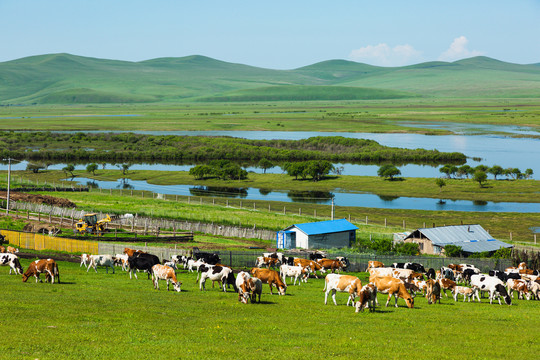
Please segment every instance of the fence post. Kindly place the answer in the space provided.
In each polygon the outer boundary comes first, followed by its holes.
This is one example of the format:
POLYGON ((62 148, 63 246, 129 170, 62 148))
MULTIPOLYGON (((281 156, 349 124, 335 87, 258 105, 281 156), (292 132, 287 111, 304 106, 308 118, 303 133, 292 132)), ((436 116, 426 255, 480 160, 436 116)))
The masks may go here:
POLYGON ((299 215, 303 214, 302 213, 301 208, 299 208, 299 215))
POLYGON ((404 218, 403 220, 403 229, 407 228, 406 227, 406 223, 404 218))
POLYGON ((534 234, 534 243, 536 246, 537 242, 537 234, 534 234))
POLYGON ((510 241, 512 241, 512 232, 510 232, 510 241))
POLYGON ((240 200, 240 209, 242 209, 242 200, 240 200))
POLYGON ((188 196, 187 200, 189 201, 187 201, 189 205, 190 203, 190 196, 188 196))
POLYGON ((385 218, 384 223, 385 229, 387 226, 387 218, 385 218))
POLYGON ((314 215, 315 219, 317 217, 317 213, 315 208, 314 210, 314 215))
POLYGON ((368 224, 368 216, 366 216, 365 223, 367 226, 368 224))
POLYGON ((283 211, 284 216, 286 213, 286 206, 284 206, 283 211))

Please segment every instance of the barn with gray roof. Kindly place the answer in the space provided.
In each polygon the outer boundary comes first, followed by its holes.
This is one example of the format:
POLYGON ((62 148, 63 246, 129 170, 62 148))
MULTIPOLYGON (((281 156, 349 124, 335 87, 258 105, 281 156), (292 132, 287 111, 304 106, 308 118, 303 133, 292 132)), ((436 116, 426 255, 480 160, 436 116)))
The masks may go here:
POLYGON ((493 252, 502 248, 511 248, 511 245, 495 239, 484 229, 479 225, 455 225, 429 228, 421 228, 414 231, 404 239, 404 242, 410 242, 419 244, 420 252, 426 254, 433 254, 437 255, 441 254, 446 245, 451 245, 460 246, 463 252, 470 254, 481 252, 493 252))

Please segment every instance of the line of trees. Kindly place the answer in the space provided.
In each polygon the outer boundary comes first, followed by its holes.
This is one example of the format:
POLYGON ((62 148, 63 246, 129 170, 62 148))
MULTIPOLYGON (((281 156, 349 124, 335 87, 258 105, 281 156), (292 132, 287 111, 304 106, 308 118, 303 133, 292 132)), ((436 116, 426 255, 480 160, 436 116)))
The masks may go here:
POLYGON ((247 179, 248 172, 239 165, 228 160, 213 160, 207 165, 198 165, 190 169, 189 174, 193 176, 199 180, 211 178, 216 178, 224 180, 242 180, 247 179))
POLYGON ((469 179, 469 176, 474 177, 477 172, 481 172, 493 175, 493 179, 496 180, 498 176, 504 176, 508 179, 528 179, 533 177, 533 170, 529 168, 523 172, 518 168, 503 168, 499 165, 495 165, 491 167, 484 165, 479 165, 475 167, 472 167, 468 165, 457 166, 449 164, 446 164, 439 169, 439 171, 447 176, 447 178, 463 178, 464 176, 469 179))

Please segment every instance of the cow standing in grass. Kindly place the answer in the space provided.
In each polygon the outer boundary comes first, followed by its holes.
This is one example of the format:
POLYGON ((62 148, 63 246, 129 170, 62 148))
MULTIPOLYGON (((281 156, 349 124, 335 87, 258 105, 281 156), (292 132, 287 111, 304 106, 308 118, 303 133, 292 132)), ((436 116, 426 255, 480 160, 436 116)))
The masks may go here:
POLYGON ((176 275, 173 268, 165 265, 157 264, 152 267, 152 277, 154 288, 159 290, 159 280, 165 280, 167 284, 167 291, 169 291, 169 283, 172 282, 174 291, 181 292, 181 281, 177 280, 176 275))
POLYGON ((57 263, 52 259, 41 259, 32 262, 22 277, 22 281, 26 282, 30 276, 34 276, 37 282, 42 280, 38 277, 42 273, 46 273, 46 281, 54 284, 56 277, 59 284, 60 282, 59 273, 57 263))

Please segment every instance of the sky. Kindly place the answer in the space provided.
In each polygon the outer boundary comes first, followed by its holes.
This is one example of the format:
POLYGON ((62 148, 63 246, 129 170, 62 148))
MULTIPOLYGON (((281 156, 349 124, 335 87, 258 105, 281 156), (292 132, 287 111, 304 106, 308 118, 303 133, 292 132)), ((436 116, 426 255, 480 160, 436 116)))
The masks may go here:
POLYGON ((194 55, 203 55, 224 61, 274 69, 293 69, 332 59, 341 59, 381 66, 401 66, 430 61, 453 61, 480 55, 518 64, 540 63, 540 0, 456 0, 452 1, 354 0, 275 0, 271 1, 243 0, 0 0, 0 62, 36 55, 62 53, 99 58, 132 61, 139 61, 163 57, 180 57, 194 55))

